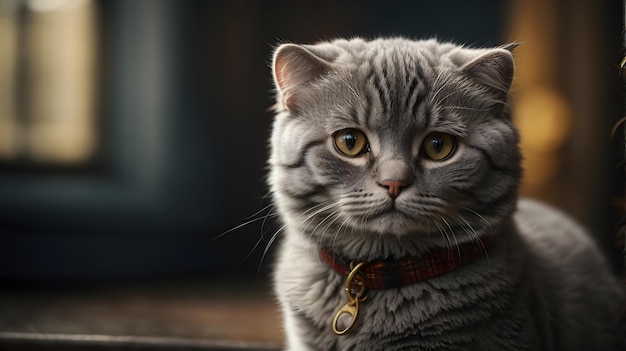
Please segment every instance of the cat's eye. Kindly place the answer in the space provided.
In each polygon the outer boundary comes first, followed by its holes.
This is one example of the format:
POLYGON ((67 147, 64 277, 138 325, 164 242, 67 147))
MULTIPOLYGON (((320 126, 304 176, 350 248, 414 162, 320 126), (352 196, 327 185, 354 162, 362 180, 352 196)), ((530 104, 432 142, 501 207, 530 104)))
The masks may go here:
POLYGON ((443 161, 449 159, 453 155, 456 150, 457 144, 456 138, 449 134, 437 132, 434 132, 427 135, 422 144, 422 150, 424 155, 431 160, 436 161, 443 161))
POLYGON ((333 135, 333 139, 335 147, 340 153, 346 156, 353 157, 361 155, 369 150, 369 146, 367 138, 363 132, 359 130, 350 128, 348 129, 340 130, 333 135))

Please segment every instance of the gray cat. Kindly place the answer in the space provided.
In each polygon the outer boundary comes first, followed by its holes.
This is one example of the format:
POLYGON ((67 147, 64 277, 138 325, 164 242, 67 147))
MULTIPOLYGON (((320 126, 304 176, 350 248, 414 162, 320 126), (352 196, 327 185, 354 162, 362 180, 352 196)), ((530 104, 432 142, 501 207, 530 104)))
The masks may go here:
POLYGON ((339 40, 311 45, 282 44, 274 54, 273 70, 277 93, 276 113, 271 140, 270 183, 274 203, 285 227, 275 272, 275 288, 284 315, 288 350, 613 350, 618 348, 618 322, 622 304, 622 294, 595 244, 579 226, 559 212, 530 200, 518 200, 518 186, 521 175, 518 135, 509 115, 507 99, 514 69, 511 46, 489 49, 471 49, 434 40, 418 41, 397 38, 366 41, 361 39, 339 40))

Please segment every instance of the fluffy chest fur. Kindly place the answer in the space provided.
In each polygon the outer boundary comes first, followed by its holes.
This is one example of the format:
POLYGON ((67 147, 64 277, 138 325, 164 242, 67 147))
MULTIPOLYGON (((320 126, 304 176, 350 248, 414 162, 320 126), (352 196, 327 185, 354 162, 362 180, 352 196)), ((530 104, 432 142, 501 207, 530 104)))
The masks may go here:
POLYGON ((472 49, 434 41, 412 41, 398 38, 367 42, 356 38, 304 46, 287 44, 277 48, 272 66, 277 89, 277 110, 272 137, 269 180, 275 205, 283 224, 283 237, 275 273, 275 289, 282 307, 289 350, 610 350, 616 346, 620 293, 597 249, 584 231, 560 213, 539 204, 517 200, 517 188, 521 174, 517 132, 508 115, 507 98, 513 72, 512 48, 472 49), (368 299, 361 302, 356 329, 345 335, 334 334, 331 325, 336 311, 347 302, 343 289, 346 280, 319 258, 323 246, 355 261, 370 261, 422 255, 431 249, 454 251, 466 243, 482 243, 486 235, 493 236, 493 244, 485 254, 446 274, 399 288, 368 291, 368 299))
POLYGON ((502 245, 497 245, 489 256, 479 259, 458 271, 398 289, 369 291, 367 300, 362 302, 355 331, 346 336, 337 336, 332 332, 331 321, 338 308, 346 303, 343 291, 345 279, 320 261, 315 248, 299 243, 290 243, 288 239, 283 248, 276 273, 276 289, 283 306, 284 314, 287 318, 289 337, 293 350, 410 350, 452 349, 467 350, 476 349, 485 350, 528 349, 539 344, 538 336, 519 326, 531 323, 533 318, 527 307, 530 300, 521 263, 524 258, 502 245), (296 267, 302 267, 304 274, 296 267))

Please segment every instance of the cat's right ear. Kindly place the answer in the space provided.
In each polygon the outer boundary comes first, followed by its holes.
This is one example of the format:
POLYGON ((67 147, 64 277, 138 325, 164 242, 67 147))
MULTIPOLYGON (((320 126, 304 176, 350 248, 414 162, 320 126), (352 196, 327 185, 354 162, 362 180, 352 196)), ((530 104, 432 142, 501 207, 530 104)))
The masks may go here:
POLYGON ((487 51, 468 63, 463 67, 463 71, 477 82, 495 89, 500 98, 505 99, 512 82, 514 73, 514 63, 511 51, 514 47, 510 49, 504 48, 499 48, 487 51))
POLYGON ((279 93, 278 108, 284 108, 293 113, 298 112, 299 102, 299 96, 304 88, 316 80, 330 70, 330 63, 320 58, 304 47, 293 44, 283 44, 275 51, 273 59, 273 72, 275 85, 279 93))

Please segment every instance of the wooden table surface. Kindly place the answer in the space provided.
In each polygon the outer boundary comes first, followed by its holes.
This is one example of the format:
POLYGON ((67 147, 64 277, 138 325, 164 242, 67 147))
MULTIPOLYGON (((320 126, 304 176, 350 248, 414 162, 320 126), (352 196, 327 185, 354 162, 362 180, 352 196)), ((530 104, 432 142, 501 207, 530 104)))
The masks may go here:
POLYGON ((0 292, 0 343, 25 344, 47 345, 62 342, 79 342, 104 345, 136 346, 132 349, 146 349, 163 344, 176 349, 279 349, 282 344, 282 330, 280 313, 268 287, 239 284, 225 284, 153 283, 149 284, 125 284, 55 289, 5 289, 0 292))

